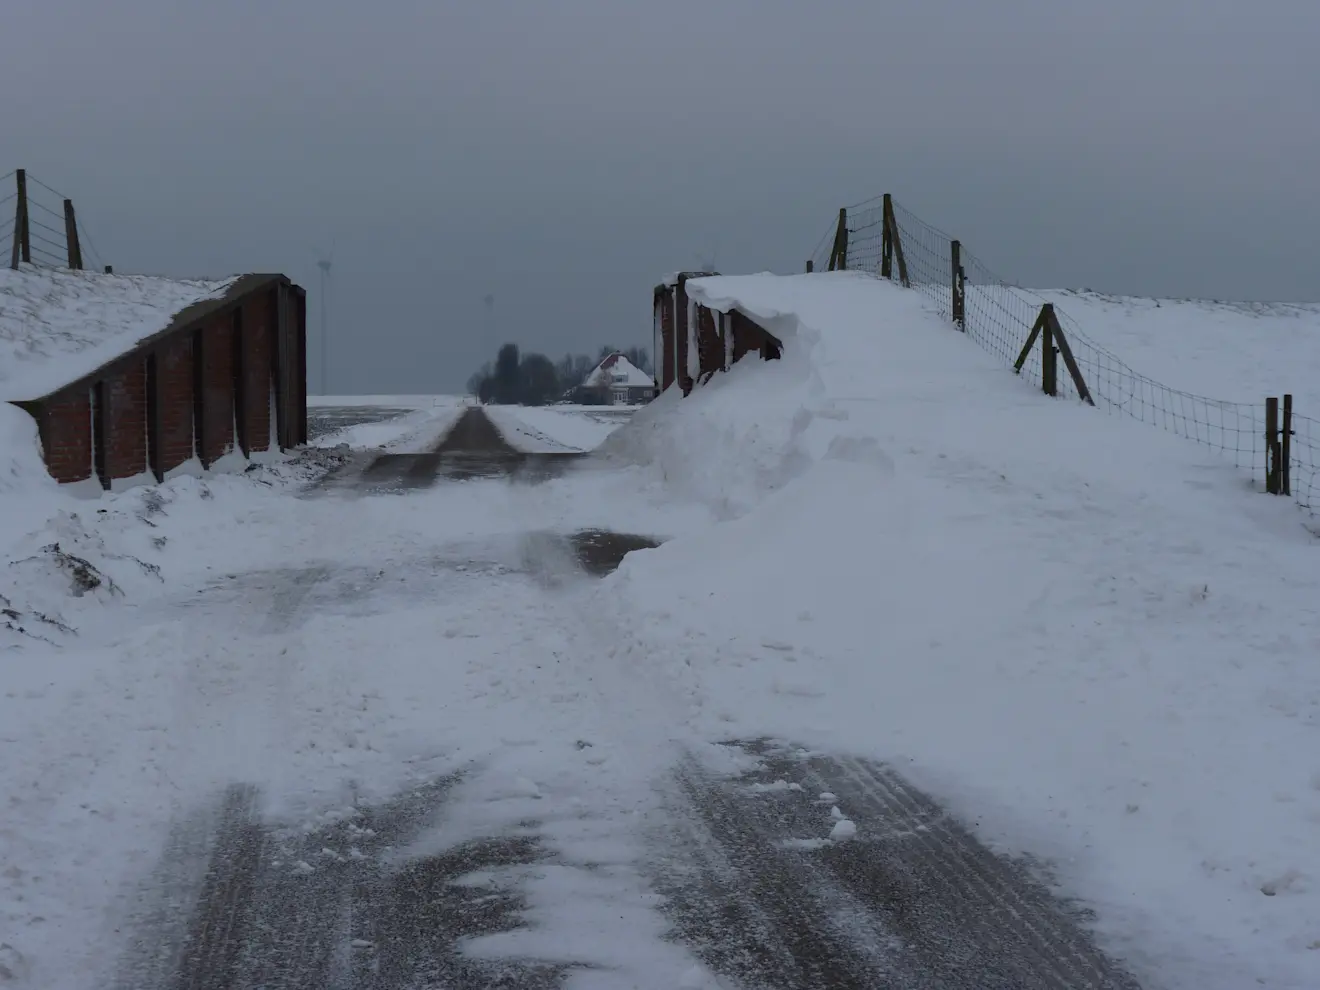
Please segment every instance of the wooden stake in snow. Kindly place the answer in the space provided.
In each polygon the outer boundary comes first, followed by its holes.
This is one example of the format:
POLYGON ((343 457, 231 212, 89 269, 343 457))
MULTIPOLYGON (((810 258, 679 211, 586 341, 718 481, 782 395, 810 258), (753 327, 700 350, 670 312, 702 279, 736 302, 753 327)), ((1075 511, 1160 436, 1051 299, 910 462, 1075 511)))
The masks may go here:
POLYGON ((20 169, 15 172, 17 186, 15 223, 11 259, 11 269, 18 269, 20 262, 31 264, 31 254, 26 170, 20 169))

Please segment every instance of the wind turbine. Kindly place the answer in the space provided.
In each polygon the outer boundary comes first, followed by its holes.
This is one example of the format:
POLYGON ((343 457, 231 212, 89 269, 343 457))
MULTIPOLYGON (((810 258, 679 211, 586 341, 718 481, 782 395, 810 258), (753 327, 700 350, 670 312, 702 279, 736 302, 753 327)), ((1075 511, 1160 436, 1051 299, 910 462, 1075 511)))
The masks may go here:
POLYGON ((323 395, 329 395, 328 380, 328 314, 329 302, 328 289, 333 263, 334 249, 333 242, 329 254, 318 258, 317 265, 320 271, 320 313, 321 387, 323 395))

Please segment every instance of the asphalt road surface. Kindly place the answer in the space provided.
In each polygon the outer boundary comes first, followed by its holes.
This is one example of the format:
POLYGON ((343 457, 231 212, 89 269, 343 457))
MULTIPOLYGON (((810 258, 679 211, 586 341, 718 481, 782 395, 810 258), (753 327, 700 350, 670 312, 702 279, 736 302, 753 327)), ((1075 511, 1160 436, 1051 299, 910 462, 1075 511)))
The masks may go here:
POLYGON ((527 453, 517 450, 507 442, 481 408, 472 406, 462 413, 451 428, 430 451, 419 453, 371 453, 350 461, 323 481, 322 490, 349 489, 366 494, 401 493, 428 488, 443 480, 462 480, 505 477, 516 482, 534 483, 558 476, 583 457, 582 453, 527 453))
MULTIPOLYGON (((675 768, 668 782, 673 819, 655 835, 652 880, 664 899, 674 940, 689 948, 730 986, 774 990, 1088 990, 1136 990, 1137 985, 1100 954, 1083 931, 1083 914, 1056 900, 1025 865, 992 855, 929 799, 886 766, 851 756, 806 753, 790 745, 761 742, 734 744, 761 758, 759 770, 733 780, 706 772, 695 760, 675 768), (842 807, 857 836, 844 842, 815 839, 842 807)), ((458 883, 471 872, 548 861, 531 821, 515 836, 489 836, 438 855, 399 860, 381 853, 404 846, 440 817, 458 774, 431 782, 315 832, 291 832, 257 817, 258 792, 238 783, 180 826, 161 866, 161 878, 194 876, 192 888, 161 882, 161 898, 192 903, 182 916, 163 912, 140 935, 121 972, 118 990, 319 990, 342 987, 399 990, 434 987, 539 990, 561 986, 570 968, 561 965, 473 960, 463 956, 462 940, 516 929, 524 905, 516 892, 458 883)))

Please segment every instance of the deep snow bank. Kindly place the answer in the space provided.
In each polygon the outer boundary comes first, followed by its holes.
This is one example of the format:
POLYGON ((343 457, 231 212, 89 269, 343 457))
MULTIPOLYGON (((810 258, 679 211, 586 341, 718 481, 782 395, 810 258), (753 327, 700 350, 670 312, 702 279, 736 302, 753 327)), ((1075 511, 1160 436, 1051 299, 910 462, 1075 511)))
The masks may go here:
POLYGON ((692 298, 720 310, 735 304, 785 341, 781 362, 747 360, 684 400, 667 393, 604 446, 664 478, 673 492, 718 508, 728 521, 631 557, 600 590, 601 604, 637 633, 621 662, 665 666, 688 690, 714 738, 775 734, 888 759, 941 796, 989 842, 1051 859, 1064 886, 1098 910, 1101 933, 1154 986, 1320 986, 1320 684, 1317 550, 1290 501, 1257 495, 1235 469, 1194 444, 1039 393, 938 318, 920 295, 860 274, 702 279, 687 283, 692 298))

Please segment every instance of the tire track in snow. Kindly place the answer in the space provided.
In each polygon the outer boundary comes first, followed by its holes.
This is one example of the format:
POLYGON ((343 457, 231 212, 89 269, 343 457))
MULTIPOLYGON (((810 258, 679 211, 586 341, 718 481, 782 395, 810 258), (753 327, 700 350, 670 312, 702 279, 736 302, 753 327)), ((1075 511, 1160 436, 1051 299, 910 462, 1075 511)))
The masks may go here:
POLYGON ((1020 864, 992 854, 937 805, 887 767, 857 758, 808 755, 755 742, 745 749, 760 760, 758 770, 733 779, 720 778, 690 760, 677 773, 678 816, 687 823, 683 838, 657 869, 658 883, 668 895, 677 937, 691 943, 708 965, 728 978, 782 990, 823 986, 843 988, 882 986, 918 990, 1134 990, 1137 983, 1097 950, 1076 912, 1057 900, 1020 864), (858 827, 857 838, 841 843, 824 838, 837 817, 844 814, 858 827))

